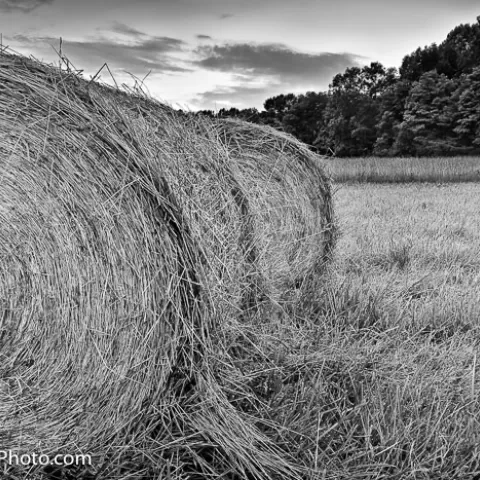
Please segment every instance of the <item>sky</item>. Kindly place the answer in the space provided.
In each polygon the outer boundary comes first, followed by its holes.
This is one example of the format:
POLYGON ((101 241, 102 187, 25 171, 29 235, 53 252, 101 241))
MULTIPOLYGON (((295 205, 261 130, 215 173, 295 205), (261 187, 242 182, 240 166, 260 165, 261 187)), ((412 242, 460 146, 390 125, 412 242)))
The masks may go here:
MULTIPOLYGON (((62 52, 77 70, 90 80, 106 62, 118 85, 126 84, 131 87, 140 82, 148 93, 164 103, 187 110, 254 107, 262 111, 265 99, 278 94, 326 91, 333 76, 349 67, 366 65, 378 60, 386 67, 399 67, 404 56, 419 47, 442 42, 451 29, 462 23, 475 23, 480 11, 479 0, 362 0, 187 0, 0 0, 0 30, 3 46, 8 46, 16 52, 50 63, 59 63, 57 53, 62 37, 62 52)), ((108 83, 114 82, 105 67, 96 78, 108 83)))

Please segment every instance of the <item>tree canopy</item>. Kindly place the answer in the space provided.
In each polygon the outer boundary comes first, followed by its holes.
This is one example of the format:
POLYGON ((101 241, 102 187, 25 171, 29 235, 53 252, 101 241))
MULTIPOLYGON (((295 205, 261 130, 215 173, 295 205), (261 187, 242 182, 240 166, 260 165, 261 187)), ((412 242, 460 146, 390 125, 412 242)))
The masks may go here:
POLYGON ((251 108, 241 110, 236 108, 222 109, 217 112, 203 111, 197 114, 222 117, 237 117, 251 122, 267 124, 292 134, 318 152, 342 156, 389 155, 435 155, 480 154, 480 20, 473 25, 463 24, 454 28, 443 42, 419 48, 404 57, 398 70, 394 68, 386 68, 378 61, 362 67, 354 66, 334 76, 327 92, 307 92, 303 94, 280 94, 266 99, 261 112, 251 108))

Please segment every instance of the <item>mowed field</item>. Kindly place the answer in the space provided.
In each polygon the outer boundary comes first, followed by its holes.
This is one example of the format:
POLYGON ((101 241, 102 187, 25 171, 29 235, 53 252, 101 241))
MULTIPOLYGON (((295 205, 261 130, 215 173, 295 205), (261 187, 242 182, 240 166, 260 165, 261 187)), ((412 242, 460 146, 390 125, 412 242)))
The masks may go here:
MULTIPOLYGON (((312 298, 308 320, 303 329, 305 353, 316 366, 312 391, 306 386, 300 395, 313 409, 298 422, 298 427, 313 441, 308 452, 317 468, 317 478, 426 478, 480 478, 480 183, 444 183, 406 182, 393 158, 380 167, 379 160, 353 160, 349 172, 347 159, 337 163, 337 173, 351 182, 336 182, 335 204, 340 233, 332 263, 312 298), (362 162, 376 168, 377 174, 391 183, 353 183, 355 171, 362 162)), ((419 178, 434 174, 432 167, 454 180, 455 173, 429 160, 410 159, 404 162, 419 178)), ((476 163, 471 159, 464 159, 470 166, 470 174, 475 175, 476 163)))

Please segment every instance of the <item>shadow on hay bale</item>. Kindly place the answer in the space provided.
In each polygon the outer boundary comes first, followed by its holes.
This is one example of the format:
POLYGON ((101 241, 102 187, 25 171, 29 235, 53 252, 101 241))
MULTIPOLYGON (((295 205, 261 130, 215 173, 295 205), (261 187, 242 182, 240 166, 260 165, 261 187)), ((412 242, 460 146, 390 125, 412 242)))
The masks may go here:
MULTIPOLYGON (((91 470, 99 478, 127 478, 133 472, 146 478, 162 475, 177 478, 225 474, 225 478, 297 478, 293 461, 269 442, 247 418, 233 408, 215 377, 222 324, 243 317, 264 298, 276 300, 310 269, 315 269, 333 244, 330 190, 326 177, 313 164, 313 157, 297 142, 267 129, 258 129, 236 122, 214 125, 211 121, 187 118, 149 99, 132 96, 85 80, 76 75, 15 55, 0 56, 0 234, 1 274, 0 295, 0 446, 21 453, 91 454, 93 467, 72 472, 74 479, 91 470)), ((39 474, 40 470, 18 467, 14 474, 39 474)))

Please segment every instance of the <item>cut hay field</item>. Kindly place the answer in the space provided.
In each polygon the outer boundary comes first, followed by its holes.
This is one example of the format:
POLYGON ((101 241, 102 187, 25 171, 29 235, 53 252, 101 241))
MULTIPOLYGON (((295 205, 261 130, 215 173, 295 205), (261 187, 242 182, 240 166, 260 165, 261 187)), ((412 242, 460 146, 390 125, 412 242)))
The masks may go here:
POLYGON ((330 270, 317 294, 318 303, 311 303, 311 320, 299 334, 307 345, 305 354, 312 366, 312 380, 299 396, 311 406, 306 416, 298 417, 296 428, 313 440, 309 454, 318 464, 318 478, 341 479, 427 479, 480 478, 480 377, 479 373, 480 325, 480 184, 457 184, 439 186, 429 184, 382 185, 370 184, 341 186, 335 195, 341 233, 330 270))
POLYGON ((335 158, 327 161, 327 168, 336 182, 363 183, 363 182, 376 183, 434 182, 442 183, 447 182, 480 182, 480 157, 442 157, 402 158, 366 157, 364 158, 335 158))

